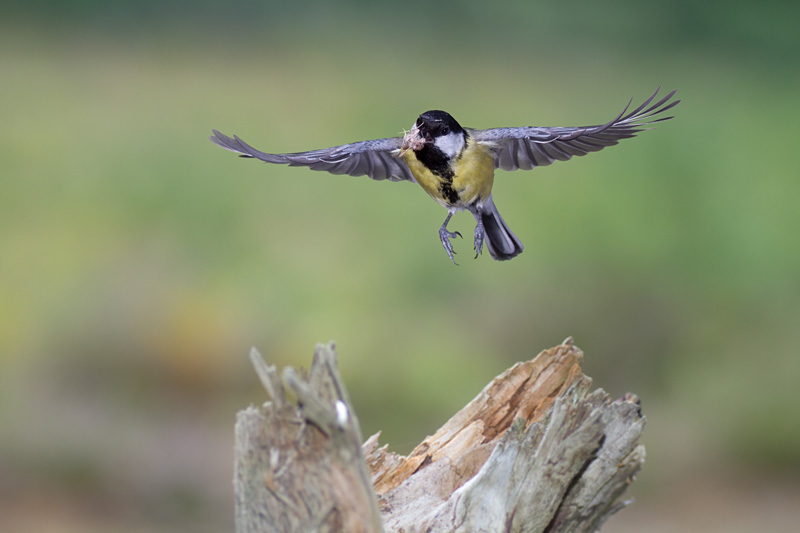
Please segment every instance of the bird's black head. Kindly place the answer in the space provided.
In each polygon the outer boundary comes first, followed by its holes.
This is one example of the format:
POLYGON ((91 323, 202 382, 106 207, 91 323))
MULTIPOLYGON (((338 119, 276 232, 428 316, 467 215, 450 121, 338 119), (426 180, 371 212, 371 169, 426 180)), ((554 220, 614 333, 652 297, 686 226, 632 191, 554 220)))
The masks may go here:
POLYGON ((449 135, 450 133, 463 134, 464 130, 460 125, 449 113, 438 110, 430 110, 420 115, 416 122, 418 128, 420 133, 426 140, 430 141, 440 137, 449 135))

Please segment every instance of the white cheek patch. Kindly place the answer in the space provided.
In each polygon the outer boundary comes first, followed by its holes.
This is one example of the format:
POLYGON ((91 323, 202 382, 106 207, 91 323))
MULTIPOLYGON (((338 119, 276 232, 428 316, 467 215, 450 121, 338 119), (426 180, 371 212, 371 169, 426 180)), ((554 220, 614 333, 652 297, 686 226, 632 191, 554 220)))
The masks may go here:
POLYGON ((435 138, 434 145, 440 149, 444 154, 450 158, 453 158, 461 153, 465 146, 465 142, 463 133, 450 132, 449 134, 435 138))

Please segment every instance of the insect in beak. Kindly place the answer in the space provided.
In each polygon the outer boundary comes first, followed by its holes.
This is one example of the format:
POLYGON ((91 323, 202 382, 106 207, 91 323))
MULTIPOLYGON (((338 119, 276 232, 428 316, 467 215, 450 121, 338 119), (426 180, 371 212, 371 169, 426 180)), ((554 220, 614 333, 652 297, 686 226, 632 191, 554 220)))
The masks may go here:
POLYGON ((404 135, 399 156, 401 157, 409 150, 413 150, 415 151, 421 149, 427 142, 420 132, 419 128, 416 123, 415 123, 411 130, 403 133, 404 135))

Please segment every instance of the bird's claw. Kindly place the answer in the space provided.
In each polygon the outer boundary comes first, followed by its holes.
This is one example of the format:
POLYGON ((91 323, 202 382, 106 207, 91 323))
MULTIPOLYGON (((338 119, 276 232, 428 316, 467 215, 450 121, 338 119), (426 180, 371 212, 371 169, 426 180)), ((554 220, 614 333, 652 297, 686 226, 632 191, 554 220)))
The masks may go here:
POLYGON ((454 257, 455 252, 452 244, 451 239, 458 237, 464 238, 458 231, 452 232, 448 231, 445 226, 442 226, 439 231, 440 240, 448 255, 453 264, 458 265, 455 260, 454 257))
POLYGON ((484 242, 485 232, 483 224, 480 220, 475 229, 474 235, 474 239, 475 259, 481 254, 484 242))

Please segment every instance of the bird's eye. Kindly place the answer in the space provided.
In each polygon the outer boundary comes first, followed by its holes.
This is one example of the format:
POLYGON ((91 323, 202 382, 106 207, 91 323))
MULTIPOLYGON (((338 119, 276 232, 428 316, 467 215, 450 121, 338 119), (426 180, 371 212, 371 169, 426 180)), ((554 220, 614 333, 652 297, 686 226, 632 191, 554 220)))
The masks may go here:
POLYGON ((444 135, 448 135, 450 131, 449 127, 447 126, 443 126, 441 130, 441 134, 444 135))

